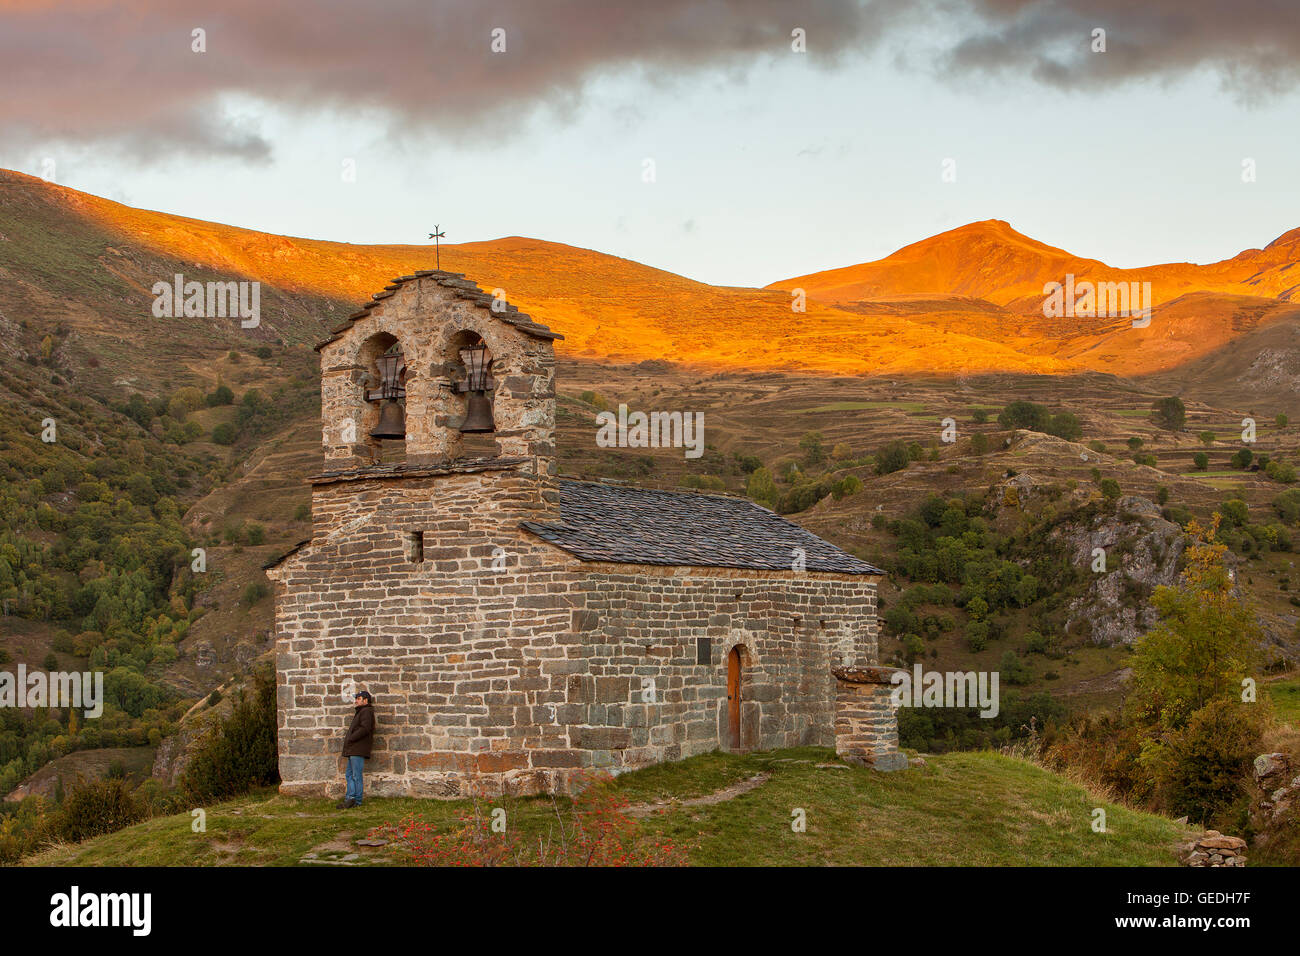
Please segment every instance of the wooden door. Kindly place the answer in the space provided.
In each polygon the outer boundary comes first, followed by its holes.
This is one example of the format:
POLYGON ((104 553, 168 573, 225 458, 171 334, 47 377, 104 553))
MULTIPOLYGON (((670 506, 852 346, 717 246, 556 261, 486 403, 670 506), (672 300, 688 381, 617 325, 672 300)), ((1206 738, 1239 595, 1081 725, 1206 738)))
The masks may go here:
POLYGON ((741 657, 739 647, 733 647, 728 656, 727 687, 730 748, 736 751, 741 750, 741 730, 740 715, 741 693, 741 657))

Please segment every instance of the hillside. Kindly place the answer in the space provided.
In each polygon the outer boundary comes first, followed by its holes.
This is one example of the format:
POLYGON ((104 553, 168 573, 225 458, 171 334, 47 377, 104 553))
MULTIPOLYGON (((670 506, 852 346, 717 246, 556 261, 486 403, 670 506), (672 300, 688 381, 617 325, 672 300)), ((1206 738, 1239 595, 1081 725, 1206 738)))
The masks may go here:
MULTIPOLYGON (((1249 509, 1245 522, 1230 533, 1274 655, 1296 662, 1300 623, 1291 540, 1300 520, 1276 505, 1287 484, 1237 462, 1243 416, 1259 420, 1254 452, 1294 464, 1300 454, 1296 409, 1300 323, 1291 304, 1236 278, 1175 298, 1150 328, 1053 338, 1001 294, 1073 259, 1005 228, 986 230, 987 252, 1015 282, 960 260, 885 297, 840 305, 813 300, 808 315, 791 313, 786 291, 716 288, 589 250, 518 238, 443 247, 443 265, 466 272, 484 288, 521 289, 516 303, 565 334, 558 371, 557 451, 561 473, 670 488, 686 485, 743 494, 758 465, 774 476, 777 509, 836 543, 892 570, 900 542, 890 530, 931 496, 987 501, 998 513, 999 557, 1027 567, 1041 558, 1019 527, 1051 520, 1061 501, 1094 508, 1102 476, 1149 503, 1166 494, 1169 521, 1208 514, 1237 498, 1249 509), (690 409, 705 414, 705 454, 685 460, 680 449, 603 449, 592 442, 597 411, 622 403, 637 409, 690 409), (998 413, 1018 399, 1076 416, 1082 434, 1070 441, 998 426, 998 413), (1151 421, 1153 401, 1183 395, 1186 427, 1169 431, 1151 421), (1021 513, 995 507, 1012 479, 1044 491, 1021 513), (906 468, 878 474, 878 456, 891 441, 915 448, 906 468), (822 460, 809 462, 800 441, 821 434, 822 460), (858 492, 833 495, 832 485, 853 478, 858 492), (946 419, 956 424, 957 442, 939 440, 946 419)), ((361 246, 283 238, 126 207, 17 174, 0 173, 0 442, 0 587, 9 615, 0 619, 0 650, 33 668, 53 654, 61 667, 113 667, 112 718, 73 737, 70 728, 0 713, 0 775, 8 790, 72 747, 145 747, 173 737, 189 706, 269 652, 274 604, 261 566, 311 535, 306 479, 320 464, 318 358, 310 346, 388 278, 430 265, 427 246, 361 246), (234 320, 153 317, 150 287, 177 272, 202 280, 250 276, 263 281, 261 326, 245 330, 234 320), (47 417, 58 422, 58 442, 40 440, 47 417), (190 568, 194 547, 204 548, 206 569, 190 568)), ((1029 636, 1114 607, 1110 604, 1070 606, 1046 587, 1033 603, 998 610, 993 637, 982 650, 968 647, 960 611, 921 604, 926 657, 938 666, 997 668, 1008 651, 1020 655, 1028 675, 1021 694, 1049 692, 1078 708, 1113 703, 1121 689, 1131 628, 1116 643, 1075 632, 1047 653, 1029 651, 1029 636), (939 633, 930 624, 950 617, 956 628, 939 633)), ((1296 239, 1293 235, 1219 265, 1223 274, 1285 272, 1296 239)), ((885 659, 902 659, 921 637, 888 625, 881 640, 885 659)), ((1136 606, 1169 566, 1126 584, 1125 601, 1136 606)), ((918 583, 892 573, 882 595, 886 611, 918 583)), ((1109 515, 1101 532, 1133 545, 1128 524, 1109 515)))
MULTIPOLYGON (((1120 271, 1022 236, 1002 221, 973 223, 911 245, 882 260, 775 283, 763 289, 715 287, 600 252, 523 237, 442 246, 442 266, 469 275, 487 290, 502 288, 511 302, 563 333, 562 356, 620 362, 665 358, 715 369, 799 370, 859 374, 1071 373, 1086 370, 1138 374, 1174 368, 1258 327, 1296 315, 1292 302, 1300 229, 1212 266, 1172 264, 1120 271), (1067 271, 1082 279, 1152 282, 1155 304, 1184 303, 1147 329, 1131 330, 1123 320, 1044 320, 1041 307, 1043 282, 1062 279, 1067 271), (793 311, 789 290, 797 286, 809 293, 805 312, 793 311)), ((428 246, 360 245, 279 236, 133 208, 16 173, 0 171, 0 276, 7 284, 0 311, 62 320, 78 334, 64 346, 70 360, 104 352, 112 365, 130 365, 129 355, 149 354, 168 367, 200 368, 207 346, 276 340, 305 345, 395 276, 432 266, 428 246), (263 328, 247 330, 213 320, 153 319, 151 285, 179 272, 195 279, 250 279, 264 283, 263 328), (184 341, 185 353, 166 345, 184 341)))
MULTIPOLYGON (((1032 764, 992 753, 958 754, 926 758, 926 767, 888 775, 838 762, 830 750, 806 749, 737 755, 714 753, 619 776, 612 791, 637 806, 641 833, 666 836, 689 851, 691 865, 1028 866, 1176 866, 1175 847, 1195 831, 1155 815, 1128 810, 1032 764), (761 775, 769 776, 750 791, 715 802, 685 803, 761 775), (791 829, 793 806, 806 811, 807 832, 798 834, 791 829), (1105 808, 1108 833, 1092 832, 1093 810, 1105 808)), ((264 792, 206 808, 206 833, 193 834, 191 813, 159 818, 81 844, 48 850, 25 863, 40 866, 390 865, 400 861, 386 848, 363 848, 354 844, 372 828, 417 813, 441 828, 453 828, 457 813, 471 806, 469 802, 370 798, 361 809, 340 813, 328 800, 298 800, 264 792)), ((549 833, 557 813, 548 798, 504 802, 510 825, 533 837, 549 833)))

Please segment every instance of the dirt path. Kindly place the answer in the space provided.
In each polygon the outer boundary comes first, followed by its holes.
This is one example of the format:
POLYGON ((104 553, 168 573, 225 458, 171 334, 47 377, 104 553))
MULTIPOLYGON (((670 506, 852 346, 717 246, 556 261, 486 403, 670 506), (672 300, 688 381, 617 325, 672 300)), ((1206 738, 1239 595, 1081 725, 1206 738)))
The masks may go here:
POLYGON ((764 771, 747 779, 704 796, 681 800, 659 801, 631 805, 625 811, 629 816, 642 817, 674 806, 685 807, 713 805, 731 800, 736 797, 754 790, 768 781, 772 775, 770 771, 764 771))

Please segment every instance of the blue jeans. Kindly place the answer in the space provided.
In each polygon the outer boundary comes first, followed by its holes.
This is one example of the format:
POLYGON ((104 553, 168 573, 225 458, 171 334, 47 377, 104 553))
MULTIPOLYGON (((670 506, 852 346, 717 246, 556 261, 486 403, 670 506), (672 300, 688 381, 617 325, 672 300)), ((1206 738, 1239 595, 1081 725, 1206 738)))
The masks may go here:
POLYGON ((359 806, 362 802, 363 796, 363 773, 365 757, 360 756, 350 756, 345 758, 346 762, 345 778, 346 782, 345 798, 354 800, 359 806))

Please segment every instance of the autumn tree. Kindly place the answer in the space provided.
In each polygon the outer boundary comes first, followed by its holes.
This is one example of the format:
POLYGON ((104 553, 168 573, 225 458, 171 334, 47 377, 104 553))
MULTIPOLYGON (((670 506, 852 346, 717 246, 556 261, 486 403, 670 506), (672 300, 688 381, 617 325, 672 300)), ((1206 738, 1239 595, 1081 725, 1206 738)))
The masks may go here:
POLYGON ((1186 566, 1178 585, 1157 587, 1151 601, 1162 621, 1136 643, 1133 667, 1133 692, 1128 702, 1136 719, 1145 725, 1174 730, 1183 727, 1194 712, 1216 700, 1240 699, 1242 680, 1251 674, 1258 657, 1259 631, 1252 608, 1233 591, 1233 577, 1226 564, 1227 546, 1216 539, 1221 517, 1215 514, 1208 528, 1193 520, 1187 527, 1186 566))

